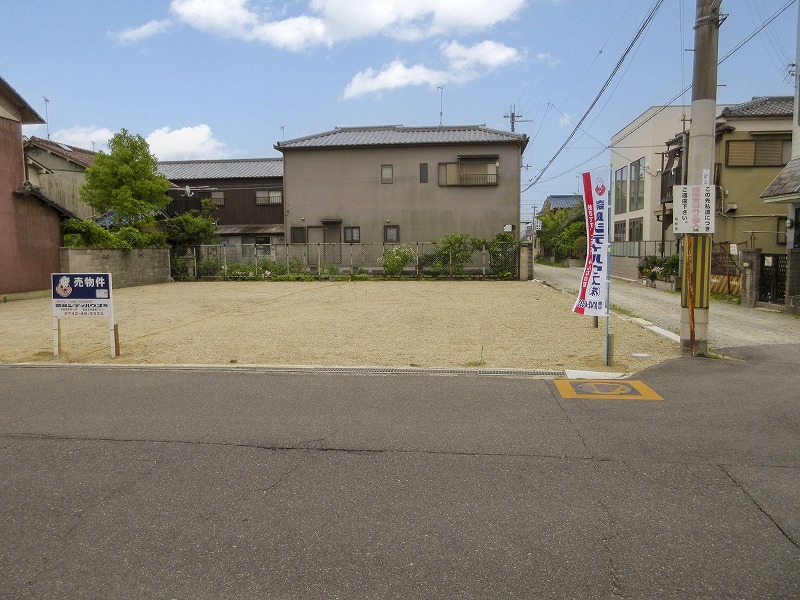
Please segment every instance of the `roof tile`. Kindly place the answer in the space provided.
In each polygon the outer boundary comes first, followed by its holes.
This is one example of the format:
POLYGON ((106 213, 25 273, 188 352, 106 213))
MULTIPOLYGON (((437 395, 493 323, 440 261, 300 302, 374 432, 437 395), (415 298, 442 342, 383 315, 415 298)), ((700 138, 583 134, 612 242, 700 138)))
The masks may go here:
POLYGON ((283 158, 255 158, 253 159, 203 160, 181 161, 164 161, 158 163, 158 169, 168 180, 193 180, 283 177, 283 158))

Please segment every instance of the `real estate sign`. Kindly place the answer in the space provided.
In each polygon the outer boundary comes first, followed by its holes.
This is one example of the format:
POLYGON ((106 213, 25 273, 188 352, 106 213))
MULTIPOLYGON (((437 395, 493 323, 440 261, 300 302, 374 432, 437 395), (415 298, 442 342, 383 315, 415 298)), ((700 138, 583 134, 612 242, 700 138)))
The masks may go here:
POLYGON ((52 292, 53 347, 55 356, 59 355, 61 344, 61 335, 60 318, 65 317, 104 317, 108 319, 108 326, 111 357, 119 355, 119 347, 113 315, 112 290, 112 281, 110 273, 55 273, 51 275, 52 292))
POLYGON ((608 312, 607 300, 608 296, 608 216, 607 189, 601 177, 593 180, 591 174, 587 172, 582 174, 584 194, 586 228, 587 232, 587 256, 579 293, 573 309, 575 313, 592 316, 606 316, 608 312))
POLYGON ((673 229, 675 234, 699 234, 714 233, 715 225, 715 196, 716 188, 712 185, 681 185, 673 187, 674 218, 673 229))
POLYGON ((111 273, 54 273, 52 277, 52 317, 102 317, 113 318, 111 273))

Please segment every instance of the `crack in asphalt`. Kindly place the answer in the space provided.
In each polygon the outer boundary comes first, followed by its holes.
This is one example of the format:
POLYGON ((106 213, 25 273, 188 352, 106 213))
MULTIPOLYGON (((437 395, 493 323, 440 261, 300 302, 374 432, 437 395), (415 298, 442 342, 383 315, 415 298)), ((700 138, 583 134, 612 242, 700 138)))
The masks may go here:
POLYGON ((719 464, 718 466, 734 484, 741 491, 763 515, 767 517, 777 529, 795 548, 800 549, 800 543, 791 536, 776 520, 747 490, 730 472, 725 465, 719 464))

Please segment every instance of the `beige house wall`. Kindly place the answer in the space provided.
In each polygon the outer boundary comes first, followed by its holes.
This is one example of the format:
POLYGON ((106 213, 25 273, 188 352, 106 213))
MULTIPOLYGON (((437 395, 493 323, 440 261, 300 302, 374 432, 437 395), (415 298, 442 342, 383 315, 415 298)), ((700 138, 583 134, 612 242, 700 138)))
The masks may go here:
POLYGON ((382 243, 385 225, 398 225, 401 242, 423 242, 435 240, 448 233, 464 233, 487 238, 492 237, 507 225, 519 226, 521 149, 515 144, 460 145, 366 148, 339 148, 284 151, 284 194, 287 241, 291 241, 291 228, 320 226, 323 220, 341 220, 340 236, 343 242, 344 227, 360 227, 361 243, 382 243), (457 163, 459 155, 497 155, 497 186, 439 186, 439 163, 457 163), (393 168, 393 183, 381 183, 381 166, 391 164, 393 168), (420 163, 428 164, 428 183, 420 183, 420 163))
POLYGON ((786 252, 785 235, 781 234, 779 239, 778 231, 785 232, 786 207, 763 202, 759 196, 782 170, 782 166, 756 167, 727 167, 726 162, 727 143, 732 140, 749 140, 769 138, 789 139, 792 126, 791 119, 781 119, 732 119, 727 122, 737 129, 732 132, 727 132, 717 139, 715 161, 719 166, 719 183, 721 191, 717 201, 716 231, 714 235, 714 242, 746 243, 746 248, 761 248, 764 253, 782 253, 786 252))
MULTIPOLYGON (((615 172, 624 166, 628 167, 628 183, 630 187, 630 165, 644 156, 645 168, 644 209, 613 215, 614 223, 625 221, 627 230, 627 220, 643 218, 643 241, 662 241, 661 223, 656 219, 656 211, 660 210, 662 154, 666 151, 665 142, 684 129, 683 117, 690 118, 690 106, 655 106, 650 108, 618 133, 611 140, 611 168, 609 189, 613 191, 610 197, 613 204, 614 176, 615 172), (655 114, 651 120, 644 122, 655 114)), ((674 240, 674 236, 671 230, 665 232, 665 240, 674 240)))

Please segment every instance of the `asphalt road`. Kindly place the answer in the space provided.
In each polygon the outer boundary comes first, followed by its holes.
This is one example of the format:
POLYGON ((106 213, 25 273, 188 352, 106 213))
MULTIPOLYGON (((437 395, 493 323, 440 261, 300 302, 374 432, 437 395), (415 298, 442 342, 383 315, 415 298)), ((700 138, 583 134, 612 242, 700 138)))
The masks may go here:
MULTIPOLYGON (((752 309, 726 302, 712 299, 709 311, 709 339, 712 349, 718 350, 722 348, 781 343, 792 343, 800 340, 800 318, 790 315, 762 309, 752 309)), ((611 303, 666 330, 678 334, 680 326, 680 294, 664 289, 655 289, 623 280, 613 279, 611 283, 611 303)), ((536 262, 534 277, 571 294, 577 294, 583 269, 556 267, 536 262)))
POLYGON ((676 359, 638 374, 665 400, 563 400, 550 380, 475 376, 317 374, 70 367, 0 367, 0 597, 5 598, 680 598, 792 598, 800 596, 800 419, 800 345, 735 350, 743 360, 676 359))

